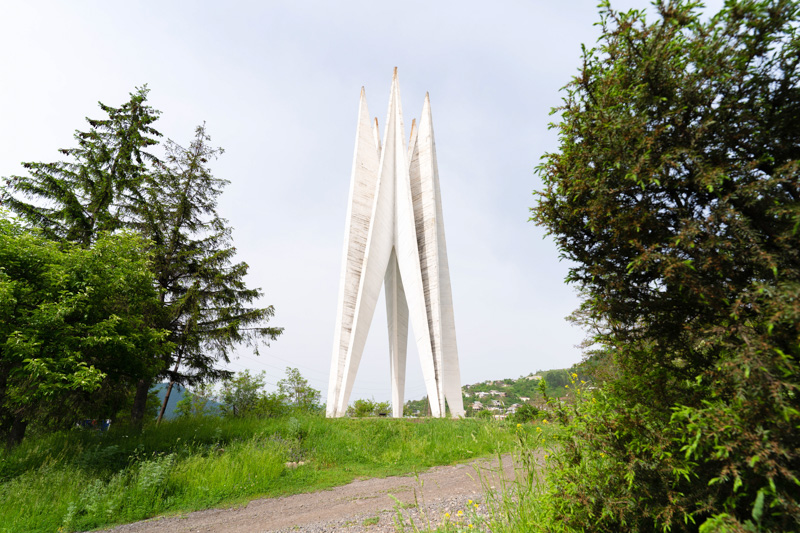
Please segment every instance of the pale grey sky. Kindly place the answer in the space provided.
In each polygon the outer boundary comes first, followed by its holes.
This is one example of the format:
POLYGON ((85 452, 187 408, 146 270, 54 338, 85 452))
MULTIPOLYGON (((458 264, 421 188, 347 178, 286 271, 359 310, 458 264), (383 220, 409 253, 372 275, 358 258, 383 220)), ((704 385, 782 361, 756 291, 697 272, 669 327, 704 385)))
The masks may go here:
MULTIPOLYGON (((231 180, 218 210, 232 224, 239 257, 250 265, 249 284, 264 289, 263 305, 276 305, 274 325, 286 327, 285 334, 257 357, 244 348, 231 368, 267 371, 269 383, 277 382, 286 366, 295 366, 326 396, 360 87, 365 86, 370 109, 383 128, 393 67, 398 67, 406 124, 419 115, 426 90, 431 97, 452 283, 462 383, 518 376, 542 369, 567 367, 579 361, 583 333, 563 320, 579 304, 573 289, 563 283, 567 269, 550 239, 526 218, 540 182, 533 172, 541 155, 557 147, 549 110, 560 103, 560 90, 578 70, 581 42, 591 47, 598 36, 596 0, 531 1, 230 1, 33 1, 4 3, 0 25, 0 177, 21 173, 20 161, 57 161, 59 148, 73 146, 73 131, 86 128, 84 117, 102 118, 97 102, 120 106, 137 85, 149 84, 151 105, 164 112, 156 128, 179 143, 188 143, 197 124, 205 121, 213 142, 227 151, 212 167, 215 176, 231 180)), ((351 398, 389 399, 390 391, 385 306, 380 300, 351 398)), ((410 345, 406 399, 417 399, 425 393, 415 347, 410 345)), ((613 6, 654 9, 646 1, 625 0, 613 6)))

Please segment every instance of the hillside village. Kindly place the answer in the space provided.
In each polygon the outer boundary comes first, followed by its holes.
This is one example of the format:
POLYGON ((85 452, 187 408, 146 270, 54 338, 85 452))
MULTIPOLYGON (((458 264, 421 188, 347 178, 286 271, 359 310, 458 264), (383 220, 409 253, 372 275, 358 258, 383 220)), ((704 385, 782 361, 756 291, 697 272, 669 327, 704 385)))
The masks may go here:
MULTIPOLYGON (((555 369, 546 371, 540 371, 514 379, 489 380, 479 383, 464 385, 462 389, 463 401, 467 416, 488 416, 479 413, 485 412, 497 419, 502 419, 514 413, 521 405, 526 404, 532 405, 540 409, 546 409, 545 400, 541 391, 542 381, 544 381, 548 397, 563 397, 568 395, 569 389, 564 387, 570 383, 570 373, 574 369, 555 369)), ((420 399, 406 402, 404 410, 407 415, 416 416, 425 416, 428 408, 427 396, 420 399)))

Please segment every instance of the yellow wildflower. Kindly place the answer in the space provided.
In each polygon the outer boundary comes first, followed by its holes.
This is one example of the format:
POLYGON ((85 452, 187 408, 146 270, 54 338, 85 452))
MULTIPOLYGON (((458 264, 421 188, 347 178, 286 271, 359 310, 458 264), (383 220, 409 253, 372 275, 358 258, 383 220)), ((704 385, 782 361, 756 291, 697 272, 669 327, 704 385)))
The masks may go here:
POLYGON ((451 513, 447 512, 444 515, 445 520, 450 518, 450 514, 451 513))
POLYGON ((457 513, 457 514, 460 518, 461 515, 462 517, 463 515, 464 514, 462 510, 459 510, 457 513))

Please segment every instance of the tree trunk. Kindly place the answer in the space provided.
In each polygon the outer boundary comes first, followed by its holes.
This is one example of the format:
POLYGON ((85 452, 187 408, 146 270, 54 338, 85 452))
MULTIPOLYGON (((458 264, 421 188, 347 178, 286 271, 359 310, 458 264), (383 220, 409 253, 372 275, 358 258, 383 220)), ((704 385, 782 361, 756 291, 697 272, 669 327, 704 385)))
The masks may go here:
POLYGON ((159 425, 162 420, 169 400, 174 383, 174 381, 170 381, 164 397, 160 411, 158 416, 156 424, 159 425))
POLYGON ((168 388, 166 391, 162 406, 157 419, 157 425, 159 425, 162 420, 164 414, 169 400, 174 383, 174 377, 177 373, 181 362, 182 356, 182 350, 177 359, 173 372, 173 377, 170 381, 168 388))
POLYGON ((151 385, 151 380, 140 380, 137 384, 135 397, 131 411, 131 422, 134 427, 141 428, 143 424, 143 421, 146 408, 147 399, 151 385))
POLYGON ((15 446, 21 443, 24 437, 28 422, 24 420, 20 417, 16 416, 13 421, 7 437, 7 446, 10 448, 15 446))

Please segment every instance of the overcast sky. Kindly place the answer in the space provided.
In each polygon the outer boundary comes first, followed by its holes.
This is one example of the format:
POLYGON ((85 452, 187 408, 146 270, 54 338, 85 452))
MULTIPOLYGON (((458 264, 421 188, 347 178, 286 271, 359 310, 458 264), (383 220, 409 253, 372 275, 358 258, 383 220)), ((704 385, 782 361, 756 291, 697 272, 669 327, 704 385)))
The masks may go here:
MULTIPOLYGON (((383 131, 393 67, 397 66, 406 125, 419 116, 426 90, 431 98, 453 295, 462 384, 525 375, 538 370, 567 367, 579 361, 583 332, 563 320, 579 304, 573 288, 563 283, 568 267, 542 229, 527 221, 540 181, 533 172, 543 153, 557 149, 556 133, 548 128, 550 110, 561 102, 561 89, 579 68, 581 43, 591 47, 598 37, 596 0, 530 1, 298 1, 209 2, 195 1, 99 1, 5 2, 0 24, 0 177, 23 173, 20 161, 58 161, 58 148, 72 147, 74 130, 87 128, 85 117, 103 118, 97 102, 120 106, 136 86, 149 85, 151 105, 164 113, 156 126, 166 137, 188 145, 195 126, 205 121, 213 143, 226 151, 212 166, 214 175, 230 181, 218 210, 232 224, 239 259, 250 264, 249 284, 264 289, 263 305, 275 305, 273 325, 286 327, 284 335, 258 356, 240 349, 231 369, 265 370, 272 385, 293 365, 326 397, 333 338, 346 212, 360 89, 365 86, 369 107, 383 131)), ((380 298, 351 398, 389 399, 390 389, 385 304, 380 298)), ((406 399, 416 399, 426 394, 414 342, 409 343, 406 399)), ((641 0, 614 2, 617 8, 653 8, 641 0)))

